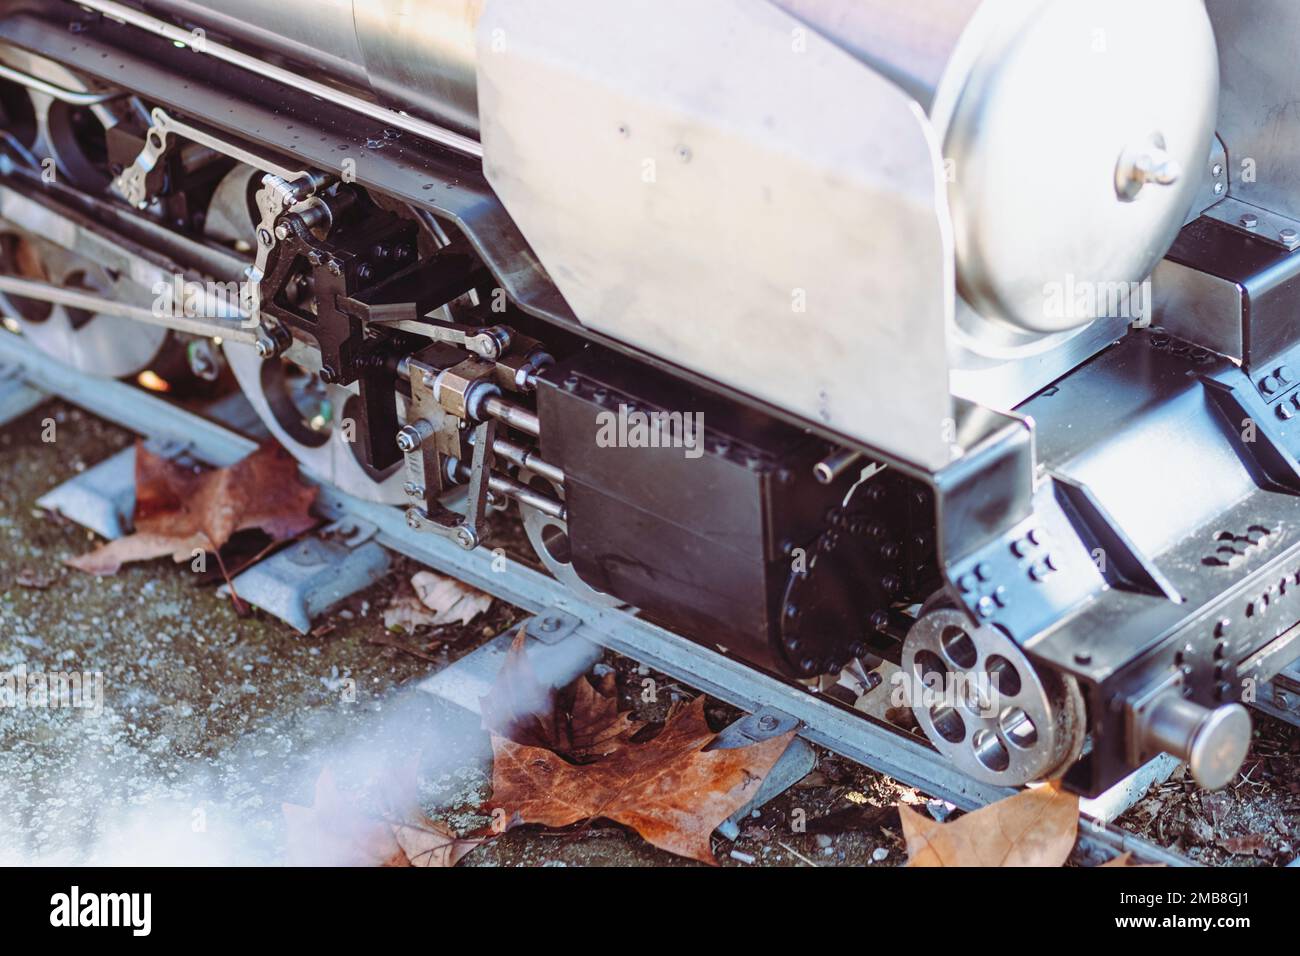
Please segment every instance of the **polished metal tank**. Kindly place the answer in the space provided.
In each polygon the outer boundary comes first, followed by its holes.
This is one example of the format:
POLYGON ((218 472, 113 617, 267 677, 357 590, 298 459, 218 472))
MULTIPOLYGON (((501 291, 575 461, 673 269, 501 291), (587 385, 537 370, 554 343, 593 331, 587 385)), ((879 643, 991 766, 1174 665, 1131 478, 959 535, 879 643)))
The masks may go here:
MULTIPOLYGON (((1214 35, 1202 0, 910 0, 769 0, 906 90, 928 114, 942 146, 956 253, 958 292, 975 313, 1014 334, 1040 335, 1068 331, 1127 308, 1131 285, 1146 278, 1171 244, 1197 194, 1213 133, 1218 97, 1218 63, 1214 35)), ((486 0, 136 0, 154 13, 163 13, 311 66, 405 110, 474 135, 478 129, 475 28, 486 0)))
POLYGON ((902 5, 892 0, 771 0, 905 89, 926 110, 941 140, 955 240, 960 294, 982 316, 1033 333, 1054 333, 1083 325, 1124 303, 1122 294, 1149 275, 1183 224, 1204 177, 1217 113, 1219 74, 1213 31, 1202 0, 921 0, 902 5))
POLYGON ((175 16, 185 23, 230 38, 246 52, 267 51, 316 68, 329 77, 372 92, 382 100, 462 132, 477 133, 477 96, 475 66, 475 27, 484 0, 212 0, 135 0, 134 5, 158 16, 175 16))

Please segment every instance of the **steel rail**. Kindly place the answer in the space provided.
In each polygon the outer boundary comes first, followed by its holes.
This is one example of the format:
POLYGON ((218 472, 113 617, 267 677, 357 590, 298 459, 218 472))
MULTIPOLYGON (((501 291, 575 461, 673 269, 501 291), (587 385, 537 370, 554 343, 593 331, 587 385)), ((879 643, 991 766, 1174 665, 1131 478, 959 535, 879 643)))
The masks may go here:
MULTIPOLYGON (((650 666, 698 690, 752 713, 763 706, 776 708, 801 722, 801 737, 967 811, 1014 794, 1014 790, 980 783, 958 772, 935 750, 915 737, 785 683, 636 616, 634 611, 599 607, 584 602, 555 579, 514 560, 483 549, 467 552, 445 537, 412 531, 399 508, 364 501, 322 484, 317 508, 332 521, 350 517, 376 526, 379 543, 535 615, 558 610, 581 620, 574 635, 650 666)), ((145 435, 182 442, 195 457, 217 466, 229 465, 255 450, 256 441, 122 382, 91 378, 48 357, 13 334, 0 334, 0 363, 14 366, 29 385, 64 398, 95 415, 145 435)), ((1095 855, 1108 857, 1128 851, 1141 860, 1173 866, 1195 865, 1189 859, 1087 814, 1091 802, 1084 800, 1079 832, 1079 845, 1095 855)))

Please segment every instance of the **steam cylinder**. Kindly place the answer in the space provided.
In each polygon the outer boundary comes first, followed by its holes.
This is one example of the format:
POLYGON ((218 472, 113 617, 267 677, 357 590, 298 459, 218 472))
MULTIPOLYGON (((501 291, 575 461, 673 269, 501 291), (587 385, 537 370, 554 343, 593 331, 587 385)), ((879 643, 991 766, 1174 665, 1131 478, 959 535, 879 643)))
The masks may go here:
MULTIPOLYGON (((1057 333, 1101 317, 1058 293, 1086 290, 1093 305, 1105 306, 1149 275, 1185 220, 1204 176, 1218 108, 1218 62, 1213 31, 1202 0, 859 0, 769 0, 897 84, 926 110, 941 142, 957 260, 958 292, 979 315, 1020 333, 1057 333)), ((313 67, 394 105, 472 135, 478 131, 474 29, 485 0, 136 0, 149 9, 229 37, 244 47, 274 53, 313 67)))

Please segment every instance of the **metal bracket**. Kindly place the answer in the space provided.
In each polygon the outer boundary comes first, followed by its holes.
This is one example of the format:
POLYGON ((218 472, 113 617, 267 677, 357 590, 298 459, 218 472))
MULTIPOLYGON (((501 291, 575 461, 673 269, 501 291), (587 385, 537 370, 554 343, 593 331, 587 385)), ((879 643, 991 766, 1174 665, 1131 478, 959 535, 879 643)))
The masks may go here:
POLYGON ((1300 247, 1300 222, 1262 208, 1248 204, 1229 196, 1205 211, 1204 215, 1231 227, 1237 231, 1254 237, 1289 251, 1294 251, 1300 247))
POLYGON ((28 385, 25 381, 20 366, 4 364, 0 366, 0 425, 3 425, 25 414, 50 397, 45 393, 28 385))
MULTIPOLYGON (((284 621, 301 633, 309 633, 312 620, 347 597, 375 583, 387 572, 390 563, 388 552, 373 540, 374 530, 361 535, 358 545, 348 543, 358 539, 354 525, 352 536, 339 538, 308 537, 280 551, 239 574, 233 581, 234 589, 240 598, 284 621)), ((231 588, 224 584, 218 593, 228 594, 231 588)), ((341 527, 342 522, 330 527, 341 527)))
POLYGON ((525 625, 528 634, 544 644, 555 645, 572 635, 582 624, 581 618, 557 609, 541 613, 528 620, 525 625))

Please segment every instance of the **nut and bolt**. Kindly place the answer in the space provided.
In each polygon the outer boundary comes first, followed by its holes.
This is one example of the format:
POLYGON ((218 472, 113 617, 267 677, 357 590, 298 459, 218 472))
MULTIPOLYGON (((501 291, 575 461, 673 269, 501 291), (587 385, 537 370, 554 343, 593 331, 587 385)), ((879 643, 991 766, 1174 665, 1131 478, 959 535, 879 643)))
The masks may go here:
POLYGON ((539 622, 539 629, 548 633, 553 633, 559 629, 561 625, 561 621, 557 618, 552 616, 547 616, 539 622))
POLYGON ((1293 228, 1286 228, 1280 231, 1279 236, 1282 241, 1286 243, 1293 243, 1300 239, 1300 232, 1293 228))
POLYGON ((775 730, 779 727, 779 720, 775 716, 768 714, 761 715, 757 722, 758 728, 762 731, 767 732, 771 732, 775 730))
POLYGON ((1259 221, 1257 216, 1253 214, 1246 214, 1241 217, 1239 221, 1241 226, 1248 229, 1255 229, 1258 225, 1259 221))
POLYGON ((398 433, 397 440, 397 445, 400 451, 407 453, 411 452, 418 448, 422 442, 422 437, 418 429, 411 425, 407 425, 398 433))

